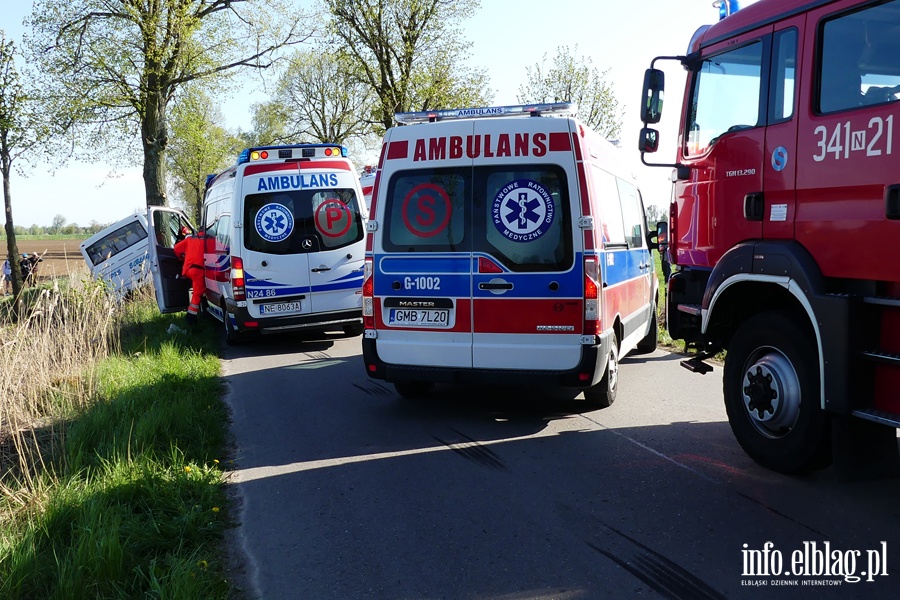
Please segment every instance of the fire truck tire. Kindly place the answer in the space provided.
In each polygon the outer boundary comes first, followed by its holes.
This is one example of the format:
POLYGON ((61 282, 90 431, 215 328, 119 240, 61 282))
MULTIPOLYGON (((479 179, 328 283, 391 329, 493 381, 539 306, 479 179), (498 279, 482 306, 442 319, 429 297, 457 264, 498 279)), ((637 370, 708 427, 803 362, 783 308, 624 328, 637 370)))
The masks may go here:
POLYGON ((406 381, 404 382, 395 382, 394 385, 398 394, 405 398, 422 398, 426 396, 432 391, 434 384, 429 382, 415 381, 406 381))
POLYGON ((639 341, 633 353, 637 355, 651 353, 657 349, 659 328, 656 316, 657 315, 656 304, 654 303, 652 307, 650 329, 645 337, 639 341))
POLYGON ((592 407, 600 409, 608 407, 614 403, 617 395, 618 375, 618 363, 619 353, 617 336, 614 332, 611 337, 611 345, 606 368, 603 377, 599 383, 583 391, 585 399, 592 407))
POLYGON ((730 425, 737 440, 746 453, 759 464, 774 471, 789 473, 809 471, 826 466, 830 461, 830 419, 820 407, 820 390, 817 354, 812 339, 796 324, 802 320, 798 315, 780 311, 770 311, 754 316, 742 324, 729 344, 725 361, 723 381, 724 399, 730 425))

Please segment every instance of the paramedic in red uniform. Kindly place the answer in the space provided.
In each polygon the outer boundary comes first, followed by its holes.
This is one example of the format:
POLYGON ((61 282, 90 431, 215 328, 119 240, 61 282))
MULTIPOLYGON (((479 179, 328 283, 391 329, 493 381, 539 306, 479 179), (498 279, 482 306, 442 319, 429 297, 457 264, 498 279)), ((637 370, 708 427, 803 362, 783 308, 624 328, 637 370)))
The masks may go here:
POLYGON ((205 276, 204 269, 205 231, 201 228, 196 235, 190 235, 190 231, 186 228, 182 228, 182 233, 186 236, 174 245, 174 251, 177 257, 183 261, 182 275, 191 279, 192 283, 192 291, 189 305, 186 316, 188 324, 192 325, 196 323, 200 305, 200 300, 205 292, 205 276))

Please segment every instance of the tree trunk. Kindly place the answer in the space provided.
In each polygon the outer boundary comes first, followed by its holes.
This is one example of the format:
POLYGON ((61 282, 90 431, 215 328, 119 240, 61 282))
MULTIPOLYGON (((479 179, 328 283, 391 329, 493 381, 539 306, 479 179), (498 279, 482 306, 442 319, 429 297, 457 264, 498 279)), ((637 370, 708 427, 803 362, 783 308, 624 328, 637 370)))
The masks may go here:
POLYGON ((141 124, 142 132, 144 158, 143 177, 145 185, 147 206, 167 206, 165 156, 165 149, 167 144, 166 117, 166 109, 167 103, 163 94, 157 91, 148 93, 146 104, 147 108, 141 124))
POLYGON ((0 144, 0 172, 2 172, 5 213, 5 230, 7 238, 7 257, 10 262, 14 303, 13 301, 12 314, 14 320, 18 320, 19 314, 20 295, 23 285, 19 256, 13 220, 10 182, 11 160, 6 141, 6 135, 4 131, 0 144))

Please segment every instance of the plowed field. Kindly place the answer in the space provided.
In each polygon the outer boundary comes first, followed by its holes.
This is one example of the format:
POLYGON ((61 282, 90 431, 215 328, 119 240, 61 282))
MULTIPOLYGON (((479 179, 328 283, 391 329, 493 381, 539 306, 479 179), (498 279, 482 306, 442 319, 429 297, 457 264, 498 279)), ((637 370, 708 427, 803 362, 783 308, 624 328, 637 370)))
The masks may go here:
MULTIPOLYGON (((39 263, 37 274, 39 281, 46 280, 54 276, 67 276, 71 273, 87 275, 87 266, 81 255, 79 247, 82 240, 67 239, 69 240, 18 240, 17 244, 20 254, 36 252, 43 257, 43 262, 39 263)), ((0 242, 0 253, 5 259, 6 251, 6 239, 0 242)))

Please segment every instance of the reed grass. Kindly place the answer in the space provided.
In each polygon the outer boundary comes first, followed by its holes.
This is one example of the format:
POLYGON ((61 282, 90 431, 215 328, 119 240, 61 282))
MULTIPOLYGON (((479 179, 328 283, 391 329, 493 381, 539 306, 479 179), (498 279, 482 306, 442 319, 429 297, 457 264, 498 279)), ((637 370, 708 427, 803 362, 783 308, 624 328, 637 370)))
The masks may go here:
POLYGON ((227 580, 221 545, 226 522, 224 477, 218 463, 224 447, 227 415, 220 400, 218 338, 213 327, 203 323, 188 334, 169 326, 184 327, 178 317, 158 314, 150 285, 124 303, 115 303, 102 286, 79 275, 26 291, 18 323, 9 322, 9 299, 0 308, 0 598, 229 598, 233 592, 227 580))

